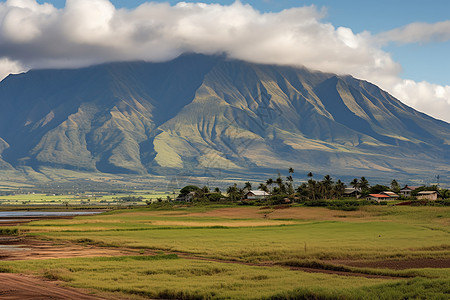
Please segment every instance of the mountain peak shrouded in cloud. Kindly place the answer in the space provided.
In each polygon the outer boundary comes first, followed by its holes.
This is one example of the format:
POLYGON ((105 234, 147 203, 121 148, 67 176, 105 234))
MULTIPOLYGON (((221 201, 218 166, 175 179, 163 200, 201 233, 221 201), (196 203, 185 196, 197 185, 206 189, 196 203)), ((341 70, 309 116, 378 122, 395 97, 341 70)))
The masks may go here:
POLYGON ((272 173, 285 166, 322 173, 371 175, 376 177, 409 176, 408 180, 434 174, 447 174, 449 170, 450 124, 436 120, 405 105, 374 85, 351 77, 286 66, 251 63, 219 56, 189 54, 164 63, 133 62, 111 63, 78 69, 36 70, 23 74, 10 76, 0 83, 0 169, 34 170, 43 172, 47 169, 65 169, 109 173, 159 174, 166 175, 184 172, 190 175, 223 172, 236 175, 272 173))
POLYGON ((286 9, 276 13, 263 13, 246 4, 237 1, 230 5, 180 2, 172 6, 167 3, 146 2, 133 9, 117 9, 109 0, 67 0, 64 9, 58 9, 49 4, 39 4, 34 0, 9 0, 0 4, 0 76, 35 68, 73 68, 108 62, 142 60, 154 62, 171 60, 183 53, 195 53, 210 54, 225 53, 230 57, 257 63, 304 66, 312 69, 341 74, 350 74, 356 77, 374 82, 412 106, 437 118, 450 121, 450 87, 399 79, 401 68, 379 45, 379 37, 366 32, 356 34, 349 28, 337 27, 322 21, 325 13, 314 6, 286 9))

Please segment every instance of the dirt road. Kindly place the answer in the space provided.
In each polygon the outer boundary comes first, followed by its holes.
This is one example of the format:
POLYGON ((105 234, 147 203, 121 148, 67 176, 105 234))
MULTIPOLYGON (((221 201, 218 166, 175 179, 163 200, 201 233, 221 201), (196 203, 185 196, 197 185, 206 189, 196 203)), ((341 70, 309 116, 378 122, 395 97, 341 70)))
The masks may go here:
POLYGON ((37 300, 50 299, 91 300, 107 299, 92 295, 91 295, 82 291, 70 288, 58 286, 55 282, 44 280, 29 276, 17 274, 0 273, 0 299, 5 300, 20 300, 30 299, 37 300))

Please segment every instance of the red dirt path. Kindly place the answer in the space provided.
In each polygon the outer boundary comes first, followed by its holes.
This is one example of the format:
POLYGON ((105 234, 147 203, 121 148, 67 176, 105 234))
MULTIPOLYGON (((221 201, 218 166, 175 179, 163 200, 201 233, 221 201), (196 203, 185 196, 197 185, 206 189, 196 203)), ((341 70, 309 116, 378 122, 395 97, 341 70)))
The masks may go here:
POLYGON ((66 287, 60 287, 54 282, 44 280, 29 276, 18 274, 14 274, 0 273, 0 299, 5 300, 18 300, 29 299, 38 300, 51 299, 56 300, 60 299, 77 300, 93 300, 106 299, 94 295, 90 295, 82 291, 66 287))

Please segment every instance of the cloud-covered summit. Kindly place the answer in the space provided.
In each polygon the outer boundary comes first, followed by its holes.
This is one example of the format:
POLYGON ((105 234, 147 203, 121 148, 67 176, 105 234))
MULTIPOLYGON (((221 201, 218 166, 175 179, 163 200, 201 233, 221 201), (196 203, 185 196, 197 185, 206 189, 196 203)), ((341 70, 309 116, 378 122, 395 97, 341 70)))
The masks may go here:
MULTIPOLYGON (((65 9, 58 9, 49 4, 39 4, 34 0, 9 0, 0 4, 0 79, 10 73, 19 72, 32 68, 49 68, 78 67, 112 61, 128 61, 133 60, 162 61, 169 60, 185 52, 209 54, 224 53, 231 57, 261 63, 300 65, 313 69, 340 74, 349 74, 376 83, 410 105, 435 117, 450 121, 450 87, 435 85, 425 82, 420 83, 400 79, 401 66, 393 60, 390 54, 381 49, 379 36, 375 37, 367 32, 356 34, 349 28, 341 27, 336 28, 331 24, 322 21, 325 12, 312 6, 287 9, 277 13, 263 13, 250 6, 237 1, 230 5, 179 2, 175 7, 165 3, 147 2, 132 10, 117 9, 107 0, 67 0, 65 9)), ((382 38, 386 39, 396 34, 387 32, 382 38)), ((410 31, 404 28, 405 36, 410 31)), ((444 25, 439 30, 446 30, 444 25)))

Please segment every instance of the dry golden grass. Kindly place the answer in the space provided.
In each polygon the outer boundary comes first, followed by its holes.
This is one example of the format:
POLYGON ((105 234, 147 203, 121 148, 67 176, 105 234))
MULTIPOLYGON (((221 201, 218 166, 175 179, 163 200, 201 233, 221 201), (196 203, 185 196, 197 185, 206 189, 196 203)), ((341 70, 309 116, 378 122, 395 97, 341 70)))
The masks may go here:
POLYGON ((152 221, 150 225, 165 226, 174 226, 197 227, 212 227, 216 226, 233 227, 247 227, 270 226, 276 226, 285 225, 298 224, 298 222, 290 221, 279 221, 267 220, 255 221, 251 220, 245 221, 246 220, 236 221, 228 221, 206 222, 184 221, 168 221, 159 220, 157 221, 152 221))
POLYGON ((215 217, 231 219, 268 219, 275 220, 279 219, 290 220, 320 220, 357 221, 362 220, 367 221, 375 217, 374 213, 366 210, 352 211, 345 211, 331 210, 326 208, 314 207, 291 207, 287 209, 273 209, 267 208, 263 209, 255 207, 231 207, 212 210, 204 212, 198 212, 184 215, 187 217, 215 217))

